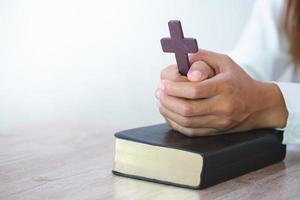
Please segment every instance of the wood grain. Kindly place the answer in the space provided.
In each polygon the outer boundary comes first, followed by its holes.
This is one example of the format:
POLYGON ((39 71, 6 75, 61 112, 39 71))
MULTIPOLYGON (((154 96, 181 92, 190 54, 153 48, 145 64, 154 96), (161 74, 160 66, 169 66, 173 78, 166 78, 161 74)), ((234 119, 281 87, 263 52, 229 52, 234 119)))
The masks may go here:
POLYGON ((0 199, 26 199, 34 200, 49 199, 123 199, 137 200, 144 199, 187 199, 191 200, 198 199, 298 199, 300 194, 300 148, 293 146, 289 147, 286 160, 282 162, 200 191, 179 188, 114 176, 111 172, 112 166, 114 138, 113 133, 118 129, 110 127, 82 124, 52 123, 54 124, 43 125, 0 132, 0 199))

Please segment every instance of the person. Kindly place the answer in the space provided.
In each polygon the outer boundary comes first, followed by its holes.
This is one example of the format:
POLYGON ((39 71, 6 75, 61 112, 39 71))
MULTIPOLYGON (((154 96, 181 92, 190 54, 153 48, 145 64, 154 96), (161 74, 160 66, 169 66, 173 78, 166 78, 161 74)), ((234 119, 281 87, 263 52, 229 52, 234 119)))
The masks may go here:
POLYGON ((283 144, 300 144, 300 74, 299 70, 300 64, 300 0, 257 0, 255 4, 249 21, 236 48, 227 55, 201 49, 196 53, 189 56, 191 67, 187 76, 180 75, 176 65, 171 65, 162 70, 160 83, 156 92, 159 110, 171 128, 189 136, 201 136, 230 133, 262 128, 277 128, 284 131, 283 144))

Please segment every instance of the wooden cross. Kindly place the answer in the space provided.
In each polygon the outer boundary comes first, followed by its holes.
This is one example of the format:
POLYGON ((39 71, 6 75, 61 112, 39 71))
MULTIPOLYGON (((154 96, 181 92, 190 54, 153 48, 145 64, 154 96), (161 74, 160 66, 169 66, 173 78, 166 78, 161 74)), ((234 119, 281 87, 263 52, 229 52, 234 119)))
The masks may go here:
POLYGON ((187 75, 190 65, 188 57, 189 52, 190 53, 195 53, 198 51, 198 47, 196 39, 192 38, 184 38, 183 31, 182 32, 181 22, 177 20, 172 20, 168 22, 168 24, 171 38, 162 38, 161 41, 161 45, 164 52, 173 53, 175 53, 176 60, 179 71, 182 75, 187 75))

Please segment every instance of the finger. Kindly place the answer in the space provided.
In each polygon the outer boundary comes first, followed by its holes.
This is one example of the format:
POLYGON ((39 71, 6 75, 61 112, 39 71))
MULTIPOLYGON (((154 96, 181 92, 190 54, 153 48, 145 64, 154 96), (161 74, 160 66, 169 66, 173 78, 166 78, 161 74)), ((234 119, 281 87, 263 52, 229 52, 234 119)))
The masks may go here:
POLYGON ((194 99, 207 98, 212 97, 217 95, 218 89, 218 81, 215 81, 214 78, 210 78, 212 79, 208 79, 201 82, 176 82, 164 80, 161 83, 161 88, 165 94, 172 96, 181 97, 181 98, 194 99))
POLYGON ((178 114, 169 110, 165 107, 163 105, 159 104, 159 110, 160 112, 164 117, 169 119, 184 127, 193 128, 214 128, 216 129, 220 128, 218 122, 218 117, 215 115, 196 116, 192 117, 186 117, 178 114))
POLYGON ((215 74, 214 70, 205 63, 206 62, 200 61, 195 61, 191 66, 188 72, 187 76, 190 81, 201 81, 209 78, 215 75, 215 74))
POLYGON ((164 118, 166 122, 172 130, 173 129, 174 129, 172 122, 167 118, 165 116, 164 118))
POLYGON ((221 54, 206 50, 202 49, 199 49, 197 53, 193 54, 191 54, 189 58, 191 64, 192 63, 193 63, 200 60, 205 62, 211 67, 212 67, 217 74, 221 71, 220 66, 222 66, 221 64, 223 63, 225 59, 225 55, 221 54))
POLYGON ((215 97, 207 99, 191 100, 179 98, 167 95, 163 95, 165 94, 159 90, 157 92, 157 96, 161 104, 169 110, 182 116, 189 117, 195 116, 206 115, 218 114, 218 105, 216 100, 218 99, 213 98, 215 97))
POLYGON ((254 123, 249 121, 254 121, 250 118, 249 118, 247 119, 241 123, 237 124, 237 125, 232 127, 229 129, 225 131, 222 132, 227 133, 231 133, 242 132, 247 131, 253 129, 251 125, 254 123))
POLYGON ((172 64, 174 65, 171 65, 162 70, 160 78, 162 80, 167 80, 181 82, 188 81, 187 77, 185 76, 183 76, 179 73, 178 68, 176 64, 172 64))
POLYGON ((207 136, 216 134, 218 131, 212 128, 188 128, 184 127, 169 119, 168 118, 168 123, 172 129, 177 131, 182 134, 190 137, 201 136, 207 136))
MULTIPOLYGON (((174 129, 172 124, 170 120, 163 115, 162 116, 171 129, 174 129)), ((158 110, 161 105, 159 101, 157 101, 157 104, 156 104, 158 108, 158 110)))

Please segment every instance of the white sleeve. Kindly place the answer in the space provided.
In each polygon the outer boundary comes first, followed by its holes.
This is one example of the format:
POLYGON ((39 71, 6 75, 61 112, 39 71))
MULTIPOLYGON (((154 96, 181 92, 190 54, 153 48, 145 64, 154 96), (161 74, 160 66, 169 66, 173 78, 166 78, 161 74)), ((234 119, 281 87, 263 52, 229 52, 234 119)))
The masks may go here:
POLYGON ((236 47, 233 52, 229 53, 229 56, 243 68, 249 75, 258 80, 271 81, 273 72, 273 66, 274 60, 278 54, 279 49, 279 41, 280 37, 278 29, 278 17, 274 11, 273 1, 267 0, 257 0, 254 4, 253 8, 252 13, 248 22, 236 47))
POLYGON ((287 126, 283 129, 284 131, 284 136, 283 143, 288 144, 300 144, 300 85, 299 83, 275 82, 279 87, 283 95, 287 108, 289 114, 288 115, 288 119, 286 125, 287 126))
MULTIPOLYGON (((254 5, 252 14, 248 23, 236 48, 229 55, 251 76, 256 80, 267 81, 274 81, 277 79, 273 77, 277 66, 277 69, 288 67, 286 66, 287 54, 287 48, 281 46, 283 38, 279 30, 280 17, 284 1, 282 0, 257 0, 254 5)), ((288 111, 288 118, 284 132, 284 136, 283 143, 288 144, 300 144, 300 83, 284 82, 275 82, 280 89, 284 98, 288 111)))

